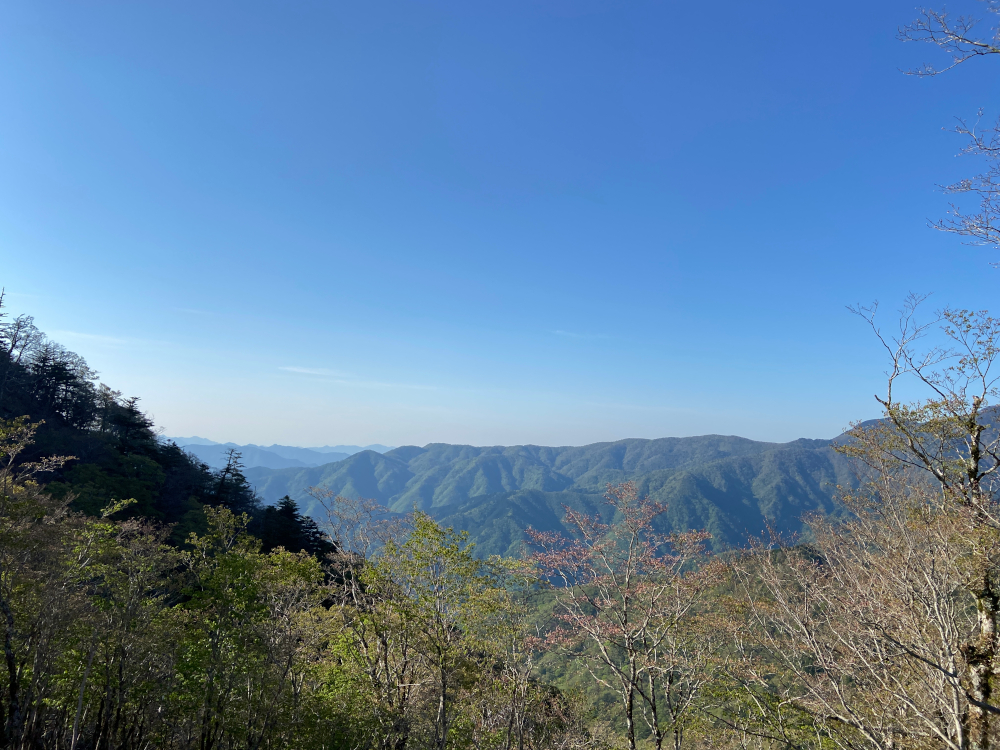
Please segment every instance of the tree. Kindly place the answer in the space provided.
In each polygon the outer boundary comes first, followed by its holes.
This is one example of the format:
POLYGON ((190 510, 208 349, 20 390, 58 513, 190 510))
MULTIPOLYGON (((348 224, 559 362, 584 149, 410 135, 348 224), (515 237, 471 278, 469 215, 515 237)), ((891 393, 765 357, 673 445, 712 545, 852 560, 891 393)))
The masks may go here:
POLYGON ((858 461, 860 488, 844 495, 848 516, 841 519, 815 517, 809 521, 810 545, 769 551, 761 544, 738 565, 750 630, 734 627, 748 640, 744 707, 753 707, 731 722, 745 730, 783 742, 790 741, 789 727, 811 727, 815 744, 831 743, 842 748, 948 747, 957 750, 984 750, 1000 740, 1000 510, 999 500, 1000 438, 995 425, 1000 322, 986 314, 946 309, 940 316, 942 343, 926 346, 923 341, 936 327, 915 322, 919 298, 909 299, 897 334, 885 335, 875 323, 875 309, 859 310, 889 353, 890 365, 881 421, 855 425, 840 450, 858 461), (924 388, 925 399, 902 403, 897 395, 905 378, 924 388))
POLYGON ((258 508, 259 502, 253 489, 243 473, 244 466, 241 461, 242 455, 237 449, 229 449, 227 453, 226 465, 216 473, 213 503, 237 513, 254 513, 258 508))
POLYGON ((45 337, 34 325, 34 320, 31 316, 21 315, 11 320, 4 320, 9 317, 3 310, 4 304, 5 290, 0 289, 0 371, 0 416, 4 415, 5 398, 9 382, 43 342, 45 337))
POLYGON ((302 515, 296 502, 286 495, 276 505, 267 507, 262 518, 260 535, 262 542, 262 550, 268 552, 278 547, 282 547, 290 551, 304 551, 321 558, 335 551, 335 547, 329 539, 319 528, 314 519, 302 515))
MULTIPOLYGON (((223 470, 214 474, 175 445, 159 441, 137 402, 95 382, 82 359, 42 340, 35 347, 14 343, 5 351, 12 368, 3 407, 47 416, 44 431, 34 417, 0 422, 0 629, 3 635, 3 662, 0 666, 0 746, 13 748, 262 750, 266 748, 511 748, 598 747, 564 695, 532 679, 531 642, 526 636, 528 570, 515 560, 480 559, 464 533, 441 528, 427 516, 400 517, 370 501, 349 501, 316 492, 330 507, 329 537, 288 498, 261 510, 234 451, 223 470), (64 468, 65 459, 40 459, 55 446, 72 446, 84 459, 64 468)), ((23 319, 4 341, 6 345, 31 328, 23 319)))
POLYGON ((534 558, 544 576, 557 584, 557 617, 562 625, 549 633, 548 644, 584 660, 594 680, 616 692, 621 705, 629 748, 638 747, 637 722, 644 719, 657 750, 667 742, 679 749, 708 675, 712 641, 709 633, 700 628, 697 605, 721 577, 716 563, 702 563, 707 532, 665 534, 655 531, 654 521, 666 507, 639 495, 634 482, 608 486, 606 499, 618 519, 613 525, 567 509, 567 522, 575 530, 575 538, 529 530, 529 539, 541 550, 534 558))
POLYGON ((425 670, 434 706, 427 746, 444 750, 448 744, 462 699, 474 691, 474 685, 482 680, 491 663, 502 658, 496 647, 507 642, 502 633, 509 628, 517 628, 517 610, 512 601, 511 588, 518 569, 514 562, 493 558, 485 562, 477 558, 467 533, 442 528, 424 513, 414 512, 412 528, 404 543, 389 540, 370 570, 370 581, 374 585, 397 590, 396 610, 417 628, 413 647, 425 670))
POLYGON ((0 709, 4 743, 19 747, 46 684, 47 670, 42 669, 53 656, 57 632, 68 624, 65 615, 79 600, 62 594, 66 573, 60 562, 65 527, 54 523, 64 511, 64 505, 53 501, 42 492, 36 480, 41 473, 58 467, 65 459, 52 459, 38 463, 18 464, 19 454, 30 444, 38 426, 23 419, 0 421, 0 574, 0 616, 2 620, 5 670, 4 704, 0 709))
POLYGON ((532 640, 527 636, 525 588, 533 580, 523 563, 502 558, 479 559, 465 533, 443 528, 422 512, 402 520, 373 501, 335 497, 328 491, 313 487, 312 493, 328 508, 327 529, 337 549, 330 557, 330 589, 343 636, 339 652, 352 667, 351 690, 362 698, 371 745, 381 749, 475 747, 520 748, 553 748, 583 739, 567 703, 558 692, 535 683, 530 677, 532 640))
MULTIPOLYGON (((954 131, 967 141, 960 154, 981 158, 986 162, 987 171, 943 187, 945 193, 958 196, 969 195, 979 200, 978 209, 968 213, 955 203, 950 206, 949 217, 933 224, 936 229, 969 238, 970 244, 1000 248, 1000 118, 992 125, 982 125, 984 111, 980 110, 974 123, 960 118, 954 131)), ((981 20, 967 14, 953 18, 943 10, 922 9, 919 19, 899 31, 900 40, 928 43, 938 47, 950 57, 949 63, 943 67, 927 64, 908 72, 921 77, 937 76, 972 59, 1000 54, 1000 26, 992 25, 984 35, 977 32, 981 20)), ((986 12, 991 15, 1000 14, 1000 5, 993 0, 984 3, 986 12)))
POLYGON ((418 721, 417 697, 422 684, 414 642, 418 634, 416 625, 403 605, 398 588, 388 576, 376 574, 372 568, 374 555, 391 541, 406 537, 407 526, 386 515, 376 501, 344 498, 322 488, 311 488, 311 492, 325 506, 327 517, 324 527, 338 550, 329 559, 331 596, 343 636, 340 648, 349 667, 351 691, 365 697, 359 702, 372 745, 380 750, 402 750, 408 746, 414 726, 418 721))
POLYGON ((310 659, 302 650, 321 646, 312 636, 313 618, 322 599, 322 571, 318 561, 308 553, 279 550, 266 555, 259 552, 259 541, 245 532, 249 519, 220 508, 206 510, 210 530, 204 535, 193 534, 181 558, 189 577, 181 619, 185 625, 178 667, 178 683, 188 688, 180 692, 177 710, 202 748, 224 747, 259 748, 270 742, 289 742, 301 720, 301 693, 303 662, 310 659))
MULTIPOLYGON (((106 510, 101 519, 86 523, 90 533, 76 546, 92 560, 77 583, 91 604, 78 645, 82 672, 70 743, 71 747, 83 736, 100 746, 123 748, 142 745, 144 736, 161 734, 168 702, 165 687, 173 684, 175 654, 169 644, 178 642, 180 635, 175 619, 170 616, 169 605, 177 594, 177 582, 169 576, 179 563, 178 553, 166 543, 170 530, 137 518, 115 523, 109 517, 127 506, 125 502, 106 510)), ((63 698, 71 703, 72 695, 63 698)))

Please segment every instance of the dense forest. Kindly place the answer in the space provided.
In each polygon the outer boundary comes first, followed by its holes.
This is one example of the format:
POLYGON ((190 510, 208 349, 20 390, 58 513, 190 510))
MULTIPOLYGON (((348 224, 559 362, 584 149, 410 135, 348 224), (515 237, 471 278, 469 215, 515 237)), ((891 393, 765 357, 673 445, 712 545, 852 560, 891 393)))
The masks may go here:
POLYGON ((786 533, 802 532, 801 516, 810 512, 837 512, 837 486, 851 486, 855 480, 847 459, 833 448, 837 441, 800 439, 787 443, 769 443, 731 436, 709 435, 685 438, 631 439, 573 447, 549 447, 529 445, 479 447, 436 443, 424 446, 402 446, 380 454, 369 450, 318 467, 250 468, 245 472, 263 499, 273 502, 290 495, 306 512, 324 514, 310 488, 322 487, 341 495, 369 497, 403 514, 417 507, 444 525, 467 531, 481 554, 519 555, 529 527, 567 533, 564 508, 591 514, 607 511, 603 496, 607 485, 633 481, 642 493, 668 507, 656 523, 663 531, 702 528, 711 532, 710 547, 716 551, 743 545, 748 535, 764 533, 769 526, 786 533))
POLYGON ((381 748, 684 748, 688 747, 987 748, 1000 738, 996 684, 1000 674, 1000 438, 990 423, 996 390, 990 370, 1000 354, 1000 323, 984 313, 944 311, 941 328, 951 348, 921 352, 915 300, 894 347, 890 381, 914 375, 931 396, 915 404, 883 399, 884 419, 856 426, 837 449, 857 474, 839 499, 847 513, 810 516, 808 545, 772 536, 724 554, 711 553, 711 533, 660 524, 667 507, 630 481, 608 484, 599 514, 567 507, 559 530, 528 528, 520 556, 479 555, 466 532, 447 527, 419 509, 403 515, 376 501, 313 486, 313 518, 288 497, 264 505, 246 479, 237 452, 214 471, 157 434, 137 402, 99 382, 82 358, 46 338, 27 316, 0 318, 0 610, 4 658, 0 696, 4 748, 381 748))

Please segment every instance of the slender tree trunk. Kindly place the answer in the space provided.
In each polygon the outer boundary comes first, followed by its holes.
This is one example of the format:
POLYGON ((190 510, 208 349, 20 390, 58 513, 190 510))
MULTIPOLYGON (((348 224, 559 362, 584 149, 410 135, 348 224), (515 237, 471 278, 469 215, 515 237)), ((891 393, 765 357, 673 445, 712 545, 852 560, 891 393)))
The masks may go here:
POLYGON ((647 672, 648 680, 648 701, 650 709, 651 720, 655 750, 661 750, 663 742, 663 734, 660 726, 659 715, 659 704, 656 690, 657 686, 652 671, 647 672))
POLYGON ((20 687, 16 656, 13 642, 15 625, 14 616, 6 597, 0 597, 0 611, 3 615, 5 624, 4 641, 4 652, 6 665, 8 673, 8 687, 7 720, 4 731, 6 744, 11 745, 19 741, 22 721, 22 707, 20 703, 20 687))
POLYGON ((105 717, 107 702, 106 697, 101 699, 98 711, 96 723, 96 727, 94 732, 95 744, 94 746, 95 750, 99 750, 103 738, 105 717))
POLYGON ((85 691, 97 645, 96 639, 92 645, 89 653, 87 663, 79 691, 78 703, 73 725, 71 739, 70 750, 75 750, 78 737, 79 724, 83 708, 85 691))
POLYGON ((441 687, 435 733, 435 746, 441 750, 445 750, 447 734, 447 678, 446 671, 442 663, 439 670, 441 687))
MULTIPOLYGON (((1000 595, 988 574, 976 598, 978 612, 979 636, 976 642, 967 644, 962 650, 967 663, 971 698, 983 704, 991 704, 994 700, 994 680, 996 676, 998 655, 998 636, 997 622, 1000 617, 1000 595)), ((989 711, 976 705, 970 705, 966 719, 970 750, 988 750, 991 744, 991 729, 994 715, 989 711)))
MULTIPOLYGON (((504 743, 504 750, 510 750, 515 729, 518 700, 519 686, 515 678, 514 686, 512 691, 507 726, 506 735, 504 743)), ((523 735, 523 732, 518 733, 523 735)))
POLYGON ((630 683, 625 685, 622 695, 623 699, 626 722, 627 737, 629 750, 636 750, 635 726, 634 721, 634 680, 630 683))

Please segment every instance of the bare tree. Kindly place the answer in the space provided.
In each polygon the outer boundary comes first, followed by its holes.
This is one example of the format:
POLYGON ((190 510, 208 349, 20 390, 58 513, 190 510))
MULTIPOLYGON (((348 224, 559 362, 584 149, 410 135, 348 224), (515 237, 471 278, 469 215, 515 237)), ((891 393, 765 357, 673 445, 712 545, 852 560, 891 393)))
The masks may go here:
POLYGON ((997 474, 1000 469, 1000 439, 994 424, 1000 350, 1000 322, 983 313, 944 309, 929 325, 916 322, 920 298, 910 297, 903 311, 899 328, 892 336, 876 326, 874 308, 856 310, 872 327, 890 357, 886 396, 878 397, 884 419, 855 426, 839 450, 858 460, 861 488, 843 497, 850 514, 845 519, 811 518, 811 544, 772 552, 760 543, 737 567, 744 590, 751 645, 746 651, 754 665, 742 674, 746 708, 734 725, 784 743, 796 732, 818 746, 831 742, 842 748, 946 747, 955 750, 986 750, 1000 741, 1000 523, 997 474), (905 379, 924 391, 924 399, 904 403, 898 395, 905 379), (928 338, 936 332, 943 338, 936 344, 928 338))
MULTIPOLYGON (((1000 118, 992 124, 984 124, 985 113, 981 108, 974 122, 959 119, 954 131, 965 139, 966 144, 959 154, 981 158, 986 163, 986 170, 976 175, 941 187, 946 194, 957 196, 968 195, 978 199, 978 208, 968 211, 953 202, 946 218, 931 224, 936 229, 969 238, 968 244, 1000 248, 1000 118)), ((924 64, 907 72, 912 75, 923 77, 935 76, 950 70, 969 60, 1000 53, 1000 23, 989 24, 971 15, 951 16, 943 10, 922 9, 917 20, 899 30, 898 36, 901 40, 929 43, 944 51, 950 60, 943 66, 924 64)), ((987 17, 1000 15, 1000 4, 994 0, 984 0, 983 5, 987 17)))
MULTIPOLYGON (((952 18, 947 11, 922 8, 918 19, 906 26, 900 28, 897 35, 901 41, 929 43, 943 50, 950 58, 950 62, 943 68, 928 63, 907 72, 912 75, 925 77, 938 75, 974 58, 1000 53, 1000 31, 995 27, 988 29, 985 36, 978 31, 982 21, 971 15, 960 15, 952 18)), ((1000 4, 993 0, 984 0, 983 6, 988 14, 1000 14, 1000 4)))
POLYGON ((668 743, 679 749, 701 689, 708 676, 709 635, 698 627, 698 602, 720 580, 718 564, 696 564, 704 555, 703 542, 710 537, 706 532, 667 534, 655 531, 654 520, 666 507, 639 495, 634 482, 609 487, 605 498, 620 520, 612 525, 567 509, 567 520, 576 538, 528 530, 532 543, 542 550, 534 557, 543 575, 557 585, 557 618, 562 624, 549 634, 549 644, 569 652, 582 645, 581 658, 595 680, 619 695, 630 749, 638 746, 637 722, 645 722, 657 750, 668 743))
POLYGON ((968 535, 967 519, 943 506, 940 493, 910 488, 902 481, 889 488, 879 488, 877 507, 862 495, 847 501, 854 517, 840 522, 817 518, 809 523, 815 542, 771 555, 762 545, 738 567, 747 592, 762 586, 764 593, 746 597, 758 644, 769 657, 757 668, 750 694, 760 700, 756 691, 778 664, 782 679, 770 686, 772 700, 763 701, 771 713, 756 715, 760 733, 787 743, 795 712, 809 717, 815 736, 843 748, 880 748, 937 746, 960 750, 989 747, 996 737, 985 682, 977 679, 975 648, 980 634, 968 589, 977 587, 976 565, 969 560, 981 538, 968 535))

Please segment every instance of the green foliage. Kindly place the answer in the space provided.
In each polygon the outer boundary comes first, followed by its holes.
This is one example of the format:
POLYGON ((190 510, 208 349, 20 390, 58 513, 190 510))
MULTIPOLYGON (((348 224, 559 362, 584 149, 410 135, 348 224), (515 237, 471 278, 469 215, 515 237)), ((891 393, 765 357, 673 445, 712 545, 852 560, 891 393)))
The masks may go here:
POLYGON ((128 398, 99 382, 81 357, 46 339, 27 315, 7 321, 0 294, 0 418, 21 417, 35 424, 31 443, 24 445, 17 461, 31 461, 45 455, 66 455, 65 462, 47 467, 47 493, 58 501, 65 501, 71 509, 94 517, 110 504, 125 498, 132 500, 127 516, 163 522, 173 527, 167 541, 181 546, 192 532, 205 533, 208 529, 204 506, 219 506, 250 515, 248 530, 263 540, 266 552, 280 545, 293 551, 303 550, 320 556, 332 551, 329 543, 310 517, 302 515, 296 506, 263 507, 243 471, 240 453, 230 450, 224 467, 215 472, 175 445, 158 440, 151 420, 140 410, 138 398, 128 398))
POLYGON ((60 499, 72 498, 73 507, 90 515, 96 515, 111 499, 128 498, 135 500, 134 514, 151 518, 162 518, 163 514, 155 506, 156 497, 165 480, 165 473, 162 468, 154 459, 139 455, 119 455, 112 457, 113 466, 106 470, 95 464, 78 464, 64 473, 64 481, 50 482, 47 486, 49 492, 60 499))
MULTIPOLYGON (((326 543, 324 561, 306 549, 262 548, 261 540, 247 531, 254 519, 224 507, 200 506, 203 529, 191 532, 180 549, 168 543, 175 531, 136 515, 135 499, 116 500, 92 515, 71 511, 69 497, 53 498, 33 478, 40 471, 59 467, 59 459, 33 464, 17 463, 38 427, 24 419, 0 424, 0 521, 0 628, 4 642, 6 679, 0 680, 0 710, 4 747, 80 747, 254 750, 261 748, 511 748, 541 748, 588 736, 558 692, 532 682, 525 640, 525 607, 520 595, 531 573, 515 560, 477 558, 466 534, 443 528, 419 512, 369 560, 326 543)), ((315 531, 288 499, 273 511, 287 523, 277 531, 301 539, 315 531)))
POLYGON ((306 512, 321 516, 321 509, 309 494, 309 487, 322 487, 337 495, 372 498, 400 513, 416 507, 448 526, 469 531, 481 554, 520 555, 526 528, 570 532, 563 524, 564 506, 585 514, 608 512, 601 501, 606 482, 635 481, 640 491, 668 507, 658 522, 660 530, 679 531, 702 528, 710 532, 715 550, 744 544, 748 534, 762 533, 768 525, 781 532, 798 532, 803 513, 835 511, 837 487, 855 483, 847 461, 833 450, 830 441, 799 440, 786 444, 762 443, 734 437, 706 436, 696 438, 629 440, 570 448, 523 446, 483 448, 434 444, 423 448, 405 447, 382 454, 366 451, 336 463, 308 469, 250 470, 263 497, 274 500, 285 494, 297 500, 306 512))

